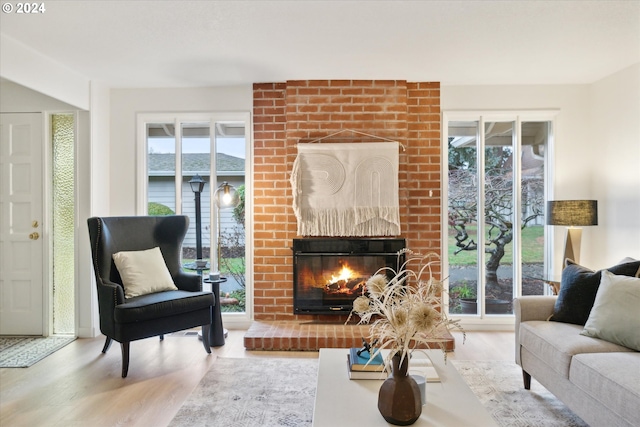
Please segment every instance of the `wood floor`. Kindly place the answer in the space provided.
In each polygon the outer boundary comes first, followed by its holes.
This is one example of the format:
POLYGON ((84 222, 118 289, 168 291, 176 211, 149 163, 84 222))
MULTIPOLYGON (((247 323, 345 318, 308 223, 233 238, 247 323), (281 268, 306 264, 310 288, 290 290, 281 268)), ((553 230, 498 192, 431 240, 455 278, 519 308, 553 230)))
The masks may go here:
MULTIPOLYGON (((231 330, 224 346, 213 348, 209 356, 196 336, 179 333, 166 336, 164 342, 154 338, 133 342, 131 346, 131 361, 127 378, 121 378, 121 358, 118 343, 114 343, 106 356, 101 353, 105 338, 79 339, 29 368, 0 368, 0 426, 58 426, 62 427, 83 426, 166 426, 217 358, 281 357, 318 358, 318 352, 280 352, 246 351, 243 346, 243 330, 231 330)), ((467 332, 466 344, 462 345, 462 335, 456 332, 456 350, 448 357, 463 360, 514 360, 514 338, 512 332, 467 332)))

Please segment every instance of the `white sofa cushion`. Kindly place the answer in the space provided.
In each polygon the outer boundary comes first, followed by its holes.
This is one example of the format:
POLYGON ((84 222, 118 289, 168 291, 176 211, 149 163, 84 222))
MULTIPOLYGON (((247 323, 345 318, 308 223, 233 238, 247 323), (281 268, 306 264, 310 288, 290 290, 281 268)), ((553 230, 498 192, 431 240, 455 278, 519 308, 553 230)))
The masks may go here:
POLYGON ((622 346, 602 340, 581 335, 582 326, 568 323, 541 321, 528 321, 521 323, 519 332, 520 344, 545 362, 554 370, 565 378, 569 378, 569 370, 572 357, 577 354, 586 353, 632 352, 632 350, 622 346))
POLYGON ((640 427, 640 411, 638 407, 640 400, 640 352, 615 352, 605 354, 599 353, 579 354, 574 357, 571 363, 570 374, 569 378, 572 383, 591 396, 632 425, 640 427))

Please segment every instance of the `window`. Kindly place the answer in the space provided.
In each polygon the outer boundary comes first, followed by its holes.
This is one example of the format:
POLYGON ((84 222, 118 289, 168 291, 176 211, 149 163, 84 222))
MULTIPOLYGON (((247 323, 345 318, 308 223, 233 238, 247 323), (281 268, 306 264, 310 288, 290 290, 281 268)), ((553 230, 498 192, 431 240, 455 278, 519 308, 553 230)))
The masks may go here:
POLYGON ((220 286, 222 296, 227 298, 222 306, 223 313, 227 313, 225 321, 249 319, 251 303, 246 301, 246 294, 250 295, 251 270, 249 265, 251 218, 245 216, 245 206, 250 206, 251 200, 245 198, 245 194, 250 194, 250 181, 244 178, 251 176, 250 139, 249 113, 231 114, 185 114, 146 114, 138 116, 139 142, 139 151, 144 164, 138 165, 145 175, 139 175, 138 212, 154 215, 184 214, 190 217, 190 226, 184 241, 182 255, 184 268, 206 275, 213 271, 217 271, 228 280, 220 286), (216 192, 221 186, 230 190, 233 196, 229 203, 215 203, 216 192), (202 191, 193 191, 198 187, 193 180, 204 180, 202 191), (198 268, 196 261, 206 262, 204 269, 198 268))
POLYGON ((446 169, 447 218, 446 225, 446 274, 448 278, 450 314, 479 319, 510 317, 513 313, 511 299, 521 295, 540 295, 547 292, 543 281, 547 255, 544 221, 545 196, 547 185, 548 156, 553 127, 553 113, 536 113, 500 114, 444 113, 444 147, 448 157, 446 169))
POLYGON ((52 164, 51 168, 52 176, 51 221, 52 225, 51 242, 51 253, 53 290, 52 295, 53 325, 52 330, 54 334, 75 334, 75 295, 74 291, 75 277, 75 222, 74 218, 75 208, 75 114, 51 114, 52 164))

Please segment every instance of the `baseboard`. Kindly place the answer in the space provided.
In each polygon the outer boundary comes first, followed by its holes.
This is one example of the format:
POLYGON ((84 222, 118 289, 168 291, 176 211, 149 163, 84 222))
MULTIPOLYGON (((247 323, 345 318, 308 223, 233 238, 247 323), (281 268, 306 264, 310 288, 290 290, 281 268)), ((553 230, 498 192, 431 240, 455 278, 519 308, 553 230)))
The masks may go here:
POLYGON ((102 333, 96 328, 91 327, 87 328, 78 328, 77 334, 78 338, 94 338, 100 335, 102 333))

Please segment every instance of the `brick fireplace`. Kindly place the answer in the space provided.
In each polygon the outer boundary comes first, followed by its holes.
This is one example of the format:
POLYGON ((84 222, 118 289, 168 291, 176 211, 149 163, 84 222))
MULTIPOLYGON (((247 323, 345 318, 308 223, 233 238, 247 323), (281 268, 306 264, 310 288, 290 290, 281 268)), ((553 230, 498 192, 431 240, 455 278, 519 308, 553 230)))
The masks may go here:
MULTIPOLYGON (((346 316, 293 314, 293 259, 291 247, 296 234, 296 220, 292 208, 292 195, 289 178, 297 153, 296 144, 328 136, 338 131, 348 129, 398 141, 406 148, 400 152, 399 174, 401 237, 407 240, 407 246, 415 251, 440 253, 441 201, 440 85, 436 82, 408 82, 401 80, 306 80, 255 84, 253 89, 254 157, 254 316, 257 323, 248 331, 245 341, 246 348, 256 348, 255 342, 262 340, 265 330, 276 331, 276 321, 290 326, 299 323, 344 323, 346 316)), ((370 142, 370 138, 345 133, 331 142, 370 142)), ((340 343, 327 342, 321 337, 325 347, 351 346, 341 336, 340 343)), ((295 334, 289 326, 287 335, 295 334)), ((361 344, 358 332, 356 345, 361 344)))

